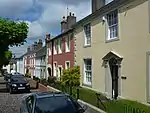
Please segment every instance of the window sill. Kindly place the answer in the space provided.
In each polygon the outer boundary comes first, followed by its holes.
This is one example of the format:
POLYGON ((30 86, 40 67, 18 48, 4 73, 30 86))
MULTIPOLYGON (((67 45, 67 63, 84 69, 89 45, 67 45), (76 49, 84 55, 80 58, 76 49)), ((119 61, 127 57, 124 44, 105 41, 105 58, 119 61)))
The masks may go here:
POLYGON ((71 51, 65 51, 65 53, 69 53, 71 51))
POLYGON ((86 83, 82 83, 82 85, 88 87, 92 88, 92 83, 91 85, 86 83))
POLYGON ((63 53, 61 52, 57 54, 59 54, 59 55, 63 53))
POLYGON ((115 41, 119 41, 119 38, 116 38, 112 39, 108 39, 104 42, 107 43, 115 41))
POLYGON ((91 43, 90 45, 84 45, 84 48, 91 47, 91 43))

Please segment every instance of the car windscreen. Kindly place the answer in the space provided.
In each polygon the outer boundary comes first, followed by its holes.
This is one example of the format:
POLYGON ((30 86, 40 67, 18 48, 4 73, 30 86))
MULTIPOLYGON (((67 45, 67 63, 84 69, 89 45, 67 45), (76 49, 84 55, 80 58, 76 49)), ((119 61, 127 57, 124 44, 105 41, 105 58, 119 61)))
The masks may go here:
POLYGON ((38 98, 36 102, 35 111, 35 113, 76 113, 76 111, 71 101, 68 97, 62 96, 51 96, 53 97, 38 98))
POLYGON ((26 83, 27 81, 28 80, 24 77, 12 77, 11 80, 13 82, 20 82, 23 83, 21 82, 26 83))

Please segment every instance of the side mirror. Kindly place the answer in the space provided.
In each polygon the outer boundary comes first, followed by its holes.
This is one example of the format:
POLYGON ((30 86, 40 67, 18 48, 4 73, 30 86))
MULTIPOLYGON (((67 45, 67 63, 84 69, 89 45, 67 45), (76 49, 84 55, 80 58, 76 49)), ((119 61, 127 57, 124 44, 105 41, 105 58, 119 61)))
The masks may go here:
POLYGON ((88 107, 87 105, 83 105, 82 108, 86 111, 88 107))
POLYGON ((77 112, 78 113, 84 113, 87 109, 88 108, 87 105, 83 105, 77 112))

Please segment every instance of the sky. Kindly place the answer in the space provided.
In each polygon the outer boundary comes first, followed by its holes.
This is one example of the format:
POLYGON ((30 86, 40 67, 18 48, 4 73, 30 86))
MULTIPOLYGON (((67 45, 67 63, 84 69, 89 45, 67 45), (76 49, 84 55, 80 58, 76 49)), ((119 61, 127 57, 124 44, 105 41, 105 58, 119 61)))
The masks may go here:
POLYGON ((62 17, 67 15, 67 5, 68 7, 68 12, 73 12, 77 18, 77 21, 85 17, 91 13, 91 0, 0 0, 0 17, 5 18, 10 18, 14 20, 19 20, 27 22, 29 27, 29 31, 27 41, 24 45, 20 47, 16 47, 10 48, 16 55, 17 57, 20 56, 26 52, 26 48, 34 43, 34 41, 38 41, 40 39, 44 40, 45 39, 45 35, 46 33, 50 33, 53 36, 60 34, 60 23, 62 19, 62 17))

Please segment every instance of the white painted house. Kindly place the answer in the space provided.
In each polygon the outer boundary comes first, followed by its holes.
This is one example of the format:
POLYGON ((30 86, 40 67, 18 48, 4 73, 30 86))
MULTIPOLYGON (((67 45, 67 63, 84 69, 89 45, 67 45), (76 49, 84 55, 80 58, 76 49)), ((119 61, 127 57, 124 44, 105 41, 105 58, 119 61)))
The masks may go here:
POLYGON ((3 66, 3 69, 6 69, 8 73, 11 73, 11 70, 17 71, 16 66, 17 68, 16 63, 16 59, 12 58, 10 61, 10 62, 7 66, 3 66))
POLYGON ((17 73, 18 72, 22 74, 26 74, 24 72, 24 56, 27 54, 25 54, 20 57, 16 59, 17 63, 17 67, 16 65, 17 69, 17 73))
POLYGON ((42 47, 39 51, 36 52, 35 65, 35 76, 39 78, 46 78, 46 46, 42 47))

